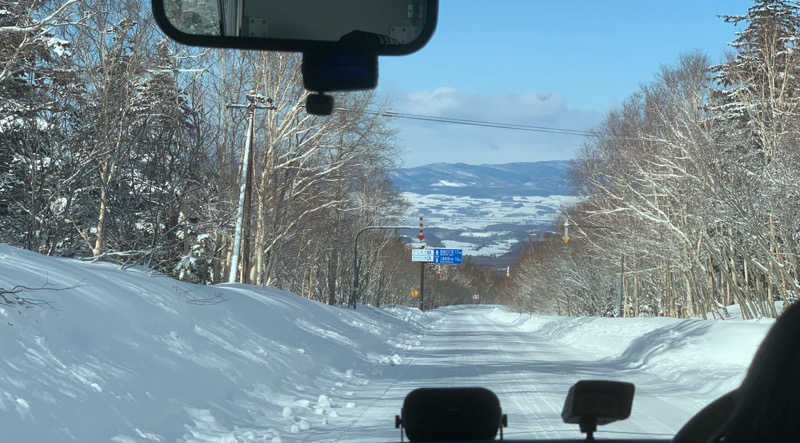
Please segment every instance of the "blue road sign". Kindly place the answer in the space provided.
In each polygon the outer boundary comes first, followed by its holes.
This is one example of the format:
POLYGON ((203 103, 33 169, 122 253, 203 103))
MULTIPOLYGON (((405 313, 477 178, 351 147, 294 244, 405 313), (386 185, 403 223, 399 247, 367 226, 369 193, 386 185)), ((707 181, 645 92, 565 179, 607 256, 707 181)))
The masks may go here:
POLYGON ((433 259, 433 263, 437 264, 458 265, 463 264, 463 251, 460 249, 434 249, 433 259))

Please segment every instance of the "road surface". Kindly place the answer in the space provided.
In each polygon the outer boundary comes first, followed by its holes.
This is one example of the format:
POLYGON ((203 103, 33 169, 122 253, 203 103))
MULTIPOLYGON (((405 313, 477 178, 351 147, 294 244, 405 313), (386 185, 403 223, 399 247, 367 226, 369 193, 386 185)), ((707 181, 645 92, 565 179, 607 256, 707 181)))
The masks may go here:
POLYGON ((394 429, 394 418, 399 412, 405 395, 417 387, 484 386, 496 392, 509 422, 505 438, 581 438, 577 426, 563 424, 560 414, 566 394, 571 385, 581 379, 601 379, 631 381, 637 386, 632 415, 628 420, 600 427, 597 437, 636 438, 670 438, 686 420, 709 400, 616 359, 590 359, 577 350, 555 345, 510 323, 505 323, 491 315, 494 307, 448 307, 442 317, 429 325, 403 357, 400 364, 389 366, 353 395, 355 404, 345 425, 307 436, 312 440, 332 438, 337 441, 399 441, 399 431, 394 429))

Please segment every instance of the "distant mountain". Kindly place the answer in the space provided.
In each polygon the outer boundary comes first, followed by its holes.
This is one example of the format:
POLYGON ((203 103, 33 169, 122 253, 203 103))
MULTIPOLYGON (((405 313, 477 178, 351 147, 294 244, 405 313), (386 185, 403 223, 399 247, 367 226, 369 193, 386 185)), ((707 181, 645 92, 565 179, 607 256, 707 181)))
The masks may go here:
MULTIPOLYGON (((441 163, 395 170, 392 174, 393 181, 411 206, 407 214, 409 224, 415 224, 416 217, 423 216, 425 220, 426 246, 462 249, 477 262, 502 267, 514 262, 522 244, 540 233, 556 230, 555 219, 562 209, 577 202, 578 198, 574 196, 568 180, 569 161, 546 161, 539 162, 486 165, 451 164, 441 163)), ((415 239, 409 237, 409 243, 416 243, 415 239)))
POLYGON ((457 196, 469 196, 475 198, 493 198, 497 196, 530 196, 573 195, 568 180, 569 161, 544 161, 538 162, 474 165, 459 163, 439 163, 410 168, 398 169, 392 172, 392 178, 395 184, 401 191, 424 195, 431 194, 441 194, 457 196))

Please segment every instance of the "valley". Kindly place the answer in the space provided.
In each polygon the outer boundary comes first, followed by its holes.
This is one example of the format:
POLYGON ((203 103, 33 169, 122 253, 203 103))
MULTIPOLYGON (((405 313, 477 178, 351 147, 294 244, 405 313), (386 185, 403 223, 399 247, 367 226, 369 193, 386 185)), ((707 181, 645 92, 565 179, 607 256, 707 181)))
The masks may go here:
MULTIPOLYGON (((394 170, 392 177, 402 196, 410 205, 403 224, 416 225, 421 215, 425 221, 425 246, 462 249, 475 264, 504 268, 514 262, 523 244, 546 232, 555 232, 558 215, 563 209, 579 201, 570 186, 568 176, 569 161, 545 161, 525 163, 513 163, 498 165, 437 164, 394 170)), ((422 245, 414 236, 408 240, 414 248, 422 245)))

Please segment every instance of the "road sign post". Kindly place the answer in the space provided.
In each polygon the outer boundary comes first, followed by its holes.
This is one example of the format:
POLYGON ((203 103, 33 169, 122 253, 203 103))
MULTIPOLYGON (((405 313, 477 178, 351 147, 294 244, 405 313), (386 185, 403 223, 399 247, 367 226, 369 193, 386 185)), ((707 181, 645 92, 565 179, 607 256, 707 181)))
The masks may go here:
POLYGON ((425 262, 420 262, 420 310, 424 312, 424 268, 425 262))
POLYGON ((463 251, 460 249, 444 249, 437 248, 433 249, 411 249, 411 256, 412 262, 424 262, 447 265, 459 265, 463 264, 463 251))
MULTIPOLYGON (((411 250, 411 258, 412 262, 420 262, 420 287, 419 291, 420 303, 420 310, 424 310, 424 275, 425 263, 443 264, 450 265, 459 265, 463 264, 463 251, 460 249, 445 249, 439 248, 429 249, 422 248, 411 250)), ((419 236, 422 238, 422 234, 419 236)))

